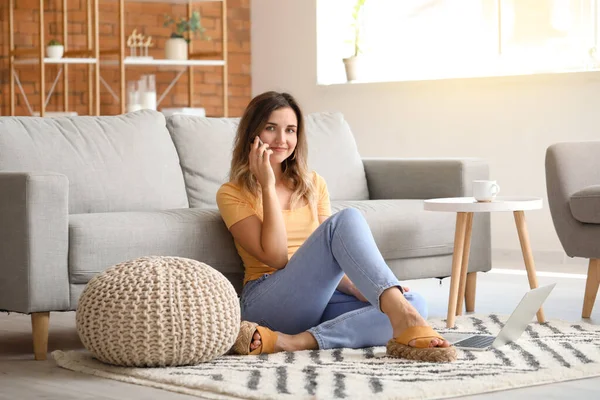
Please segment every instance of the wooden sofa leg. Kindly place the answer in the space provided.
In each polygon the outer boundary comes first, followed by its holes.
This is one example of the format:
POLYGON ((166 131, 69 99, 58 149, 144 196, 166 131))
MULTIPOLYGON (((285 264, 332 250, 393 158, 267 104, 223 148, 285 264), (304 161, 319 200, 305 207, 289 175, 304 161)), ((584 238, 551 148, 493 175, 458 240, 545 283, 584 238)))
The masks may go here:
POLYGON ((582 315, 583 318, 589 318, 592 312, 592 311, 596 297, 600 283, 600 259, 590 259, 587 276, 582 315))
POLYGON ((31 316, 33 340, 33 345, 35 360, 46 360, 47 356, 48 346, 48 338, 49 316, 50 312, 39 312, 35 313, 32 313, 31 316))
POLYGON ((472 272, 467 274, 465 293, 465 300, 466 312, 474 312, 475 307, 476 287, 477 272, 472 272))

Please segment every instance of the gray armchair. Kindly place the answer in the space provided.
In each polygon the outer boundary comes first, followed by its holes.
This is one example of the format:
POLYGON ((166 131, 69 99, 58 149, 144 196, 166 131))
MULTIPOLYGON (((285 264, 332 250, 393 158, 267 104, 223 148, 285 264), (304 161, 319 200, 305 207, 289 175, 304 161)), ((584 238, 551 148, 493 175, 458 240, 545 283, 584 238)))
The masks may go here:
POLYGON ((582 314, 582 318, 589 318, 593 308, 600 282, 600 141, 589 141, 587 142, 569 142, 553 144, 547 149, 545 163, 548 200, 552 218, 559 239, 567 255, 571 257, 589 258, 589 265, 582 314))

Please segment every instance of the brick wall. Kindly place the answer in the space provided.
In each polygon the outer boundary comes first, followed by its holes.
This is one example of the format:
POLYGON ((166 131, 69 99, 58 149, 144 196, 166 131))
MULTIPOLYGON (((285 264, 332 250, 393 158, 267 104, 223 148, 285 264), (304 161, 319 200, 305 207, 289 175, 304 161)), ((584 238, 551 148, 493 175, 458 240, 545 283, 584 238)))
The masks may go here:
MULTIPOLYGON (((228 88, 229 116, 240 116, 250 99, 251 92, 250 61, 250 15, 249 0, 228 0, 228 31, 229 83, 228 88)), ((171 27, 163 28, 164 15, 169 14, 175 17, 186 17, 187 5, 149 2, 133 2, 128 0, 125 4, 125 34, 126 38, 135 29, 147 36, 151 35, 156 45, 148 51, 155 58, 164 58, 164 46, 172 31, 171 27)), ((205 107, 208 116, 222 116, 222 67, 194 67, 195 106, 205 107)), ((20 48, 30 48, 38 45, 39 9, 39 0, 15 0, 15 47, 20 48)), ((202 15, 202 24, 212 41, 193 40, 194 51, 221 52, 221 2, 197 2, 193 7, 202 15)), ((8 1, 1 0, 0 9, 0 115, 10 115, 8 52, 9 48, 8 29, 8 1)), ((69 65, 69 109, 82 115, 88 114, 88 67, 83 65, 69 65)), ((86 14, 87 0, 68 0, 68 50, 86 49, 86 14)), ((99 26, 101 49, 118 48, 118 0, 99 0, 100 17, 99 26)), ((34 111, 39 111, 39 69, 37 65, 18 66, 17 71, 24 90, 34 111)), ((45 41, 55 38, 62 42, 62 0, 45 0, 45 41)), ((126 81, 137 80, 143 74, 155 74, 159 97, 177 74, 177 71, 154 67, 134 67, 126 66, 126 81)), ((158 108, 188 106, 188 81, 186 72, 161 103, 158 108)), ((120 114, 119 104, 101 83, 101 115, 120 114)), ((61 77, 47 107, 46 111, 62 111, 64 94, 61 77)), ((102 66, 100 70, 101 77, 118 93, 118 67, 102 66)), ((16 86, 16 115, 29 115, 24 100, 16 86)), ((58 66, 46 65, 46 90, 48 91, 59 70, 58 66)), ((115 56, 104 56, 113 60, 115 56)))

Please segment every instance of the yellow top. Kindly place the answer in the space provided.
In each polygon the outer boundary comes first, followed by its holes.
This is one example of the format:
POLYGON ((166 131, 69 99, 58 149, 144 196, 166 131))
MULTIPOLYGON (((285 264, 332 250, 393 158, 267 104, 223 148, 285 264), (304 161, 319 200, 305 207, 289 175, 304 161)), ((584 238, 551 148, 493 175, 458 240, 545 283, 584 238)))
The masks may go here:
MULTIPOLYGON (((216 200, 222 217, 228 229, 236 223, 255 214, 263 222, 263 209, 252 195, 242 191, 240 187, 230 182, 221 186, 217 193, 216 200)), ((291 210, 282 210, 287 234, 288 246, 288 260, 313 232, 319 225, 318 218, 312 213, 308 204, 291 210)), ((237 250, 243 262, 245 270, 244 284, 260 277, 266 273, 274 273, 276 269, 264 264, 249 253, 236 241, 234 241, 237 250)), ((323 178, 313 171, 313 181, 315 185, 317 196, 317 215, 327 217, 331 216, 330 200, 326 184, 323 178)))

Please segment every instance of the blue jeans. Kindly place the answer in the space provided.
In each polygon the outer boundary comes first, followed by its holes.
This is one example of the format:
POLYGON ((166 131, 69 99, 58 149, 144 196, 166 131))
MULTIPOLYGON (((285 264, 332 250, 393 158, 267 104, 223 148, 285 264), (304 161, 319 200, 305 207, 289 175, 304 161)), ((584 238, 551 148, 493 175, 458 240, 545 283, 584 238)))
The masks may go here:
MULTIPOLYGON (((321 349, 341 348, 358 348, 385 345, 392 336, 392 328, 388 318, 381 310, 379 302, 380 295, 388 288, 401 285, 386 264, 376 245, 368 225, 360 212, 349 207, 333 215, 320 225, 290 259, 286 267, 271 274, 267 274, 246 284, 241 294, 241 305, 242 319, 288 334, 296 334, 307 331, 313 335, 321 349), (335 290, 345 273, 370 303, 363 302, 352 296, 335 290)), ((411 291, 404 296, 423 317, 427 318, 426 304, 423 297, 411 291)))

